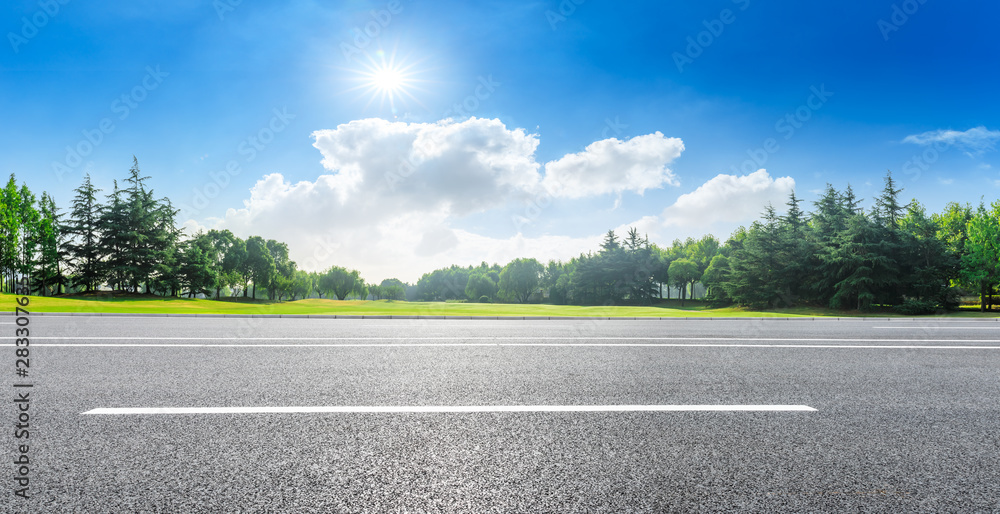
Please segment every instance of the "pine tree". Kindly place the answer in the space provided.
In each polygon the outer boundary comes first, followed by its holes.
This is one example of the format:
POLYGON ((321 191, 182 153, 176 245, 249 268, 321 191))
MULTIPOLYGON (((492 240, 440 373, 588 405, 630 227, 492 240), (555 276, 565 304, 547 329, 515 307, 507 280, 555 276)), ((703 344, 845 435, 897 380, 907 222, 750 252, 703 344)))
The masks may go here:
POLYGON ((807 233, 808 219, 799 206, 800 201, 792 190, 787 203, 788 210, 785 216, 781 217, 779 231, 779 244, 776 250, 778 259, 775 261, 776 277, 779 281, 778 291, 784 304, 793 305, 800 298, 809 294, 810 288, 808 277, 811 270, 811 259, 814 254, 814 247, 807 233))
POLYGON ((77 194, 73 201, 72 208, 69 219, 62 229, 69 237, 65 246, 73 271, 71 286, 78 288, 82 286, 86 292, 94 291, 104 280, 104 273, 101 231, 102 227, 103 209, 96 196, 101 190, 93 187, 89 173, 87 174, 82 185, 75 190, 77 194))
POLYGON ((869 310, 876 302, 881 291, 896 285, 896 277, 895 262, 888 257, 887 243, 879 226, 862 214, 856 214, 848 219, 847 229, 836 237, 834 250, 822 257, 834 273, 834 294, 830 301, 831 308, 855 308, 859 310, 869 310))
POLYGON ((18 244, 21 232, 20 221, 20 197, 14 174, 11 174, 7 186, 0 191, 0 237, 0 274, 0 290, 9 292, 13 292, 15 287, 16 274, 18 266, 18 244))
POLYGON ((61 217, 53 199, 48 193, 43 193, 39 206, 41 217, 38 230, 39 244, 39 253, 35 272, 36 280, 35 287, 38 292, 52 294, 53 287, 56 294, 61 294, 63 287, 67 284, 63 272, 62 263, 66 260, 65 241, 62 231, 61 217))
POLYGON ((126 180, 127 186, 124 190, 126 207, 125 227, 127 227, 123 239, 123 243, 128 252, 124 268, 124 279, 132 291, 138 292, 140 285, 145 285, 148 293, 150 281, 162 256, 157 254, 165 250, 167 245, 157 245, 159 222, 161 214, 159 204, 154 200, 152 191, 147 189, 145 183, 150 178, 141 176, 141 172, 136 158, 133 155, 133 164, 129 171, 129 176, 126 180))

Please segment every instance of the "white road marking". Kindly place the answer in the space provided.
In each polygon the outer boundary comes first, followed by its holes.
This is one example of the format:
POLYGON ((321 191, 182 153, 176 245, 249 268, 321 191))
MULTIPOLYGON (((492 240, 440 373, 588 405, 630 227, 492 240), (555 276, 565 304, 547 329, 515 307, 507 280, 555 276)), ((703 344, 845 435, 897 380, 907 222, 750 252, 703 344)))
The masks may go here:
POLYGON ((855 349, 928 349, 951 350, 1000 350, 1000 346, 943 346, 921 345, 816 345, 794 344, 745 344, 673 343, 408 343, 379 343, 356 344, 349 343, 329 344, 195 344, 187 343, 167 344, 145 343, 134 344, 118 343, 96 343, 86 344, 64 343, 35 343, 32 347, 53 347, 138 348, 380 348, 389 348, 460 347, 597 347, 620 348, 639 347, 652 348, 656 347, 689 348, 795 348, 818 349, 850 348, 855 349))
POLYGON ((678 411, 804 411, 813 412, 817 410, 806 405, 495 405, 471 406, 309 406, 287 407, 205 407, 159 408, 97 408, 80 414, 85 415, 141 415, 164 414, 230 414, 295 413, 481 413, 508 412, 655 412, 678 411))
MULTIPOLYGON (((941 342, 1000 343, 1000 339, 881 339, 859 338, 765 338, 727 337, 644 337, 614 336, 441 336, 419 337, 393 336, 386 337, 372 336, 293 337, 220 337, 204 336, 188 337, 164 336, 142 337, 116 336, 41 336, 32 338, 33 340, 112 341, 116 340, 135 341, 311 341, 518 341, 522 340, 561 341, 628 341, 632 340, 649 341, 802 341, 835 342, 941 342)), ((15 336, 2 336, 7 339, 15 336)))
POLYGON ((918 325, 916 326, 907 327, 897 326, 876 326, 871 328, 880 329, 899 329, 916 330, 923 329, 946 330, 961 330, 965 329, 970 330, 992 330, 1000 332, 1000 327, 996 326, 988 327, 980 326, 976 327, 970 326, 951 326, 947 327, 939 326, 928 326, 918 325))

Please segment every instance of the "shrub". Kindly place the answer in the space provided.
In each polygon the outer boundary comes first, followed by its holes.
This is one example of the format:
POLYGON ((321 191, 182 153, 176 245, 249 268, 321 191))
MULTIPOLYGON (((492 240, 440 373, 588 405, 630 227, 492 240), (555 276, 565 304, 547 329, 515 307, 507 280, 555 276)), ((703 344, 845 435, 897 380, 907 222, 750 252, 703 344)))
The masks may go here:
POLYGON ((893 309, 897 312, 904 315, 915 315, 934 314, 938 307, 937 302, 929 300, 906 299, 904 303, 896 306, 893 309))

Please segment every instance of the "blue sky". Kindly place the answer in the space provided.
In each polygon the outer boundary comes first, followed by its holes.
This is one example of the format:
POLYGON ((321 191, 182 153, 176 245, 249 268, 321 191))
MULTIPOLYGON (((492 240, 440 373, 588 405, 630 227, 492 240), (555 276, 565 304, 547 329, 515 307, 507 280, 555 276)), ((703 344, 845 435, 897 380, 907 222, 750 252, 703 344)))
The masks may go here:
POLYGON ((870 199, 881 187, 884 170, 893 170, 905 193, 936 212, 948 201, 990 201, 1000 194, 1000 102, 996 101, 998 43, 993 25, 1000 6, 970 1, 764 2, 757 0, 687 2, 527 1, 262 2, 204 1, 87 3, 53 0, 6 2, 0 63, 2 168, 67 207, 85 172, 106 191, 126 174, 134 154, 158 194, 174 200, 189 231, 216 227, 287 241, 301 267, 317 269, 336 264, 358 268, 369 281, 394 276, 413 281, 423 272, 452 263, 503 262, 517 256, 564 259, 593 247, 605 230, 637 226, 657 243, 710 232, 724 240, 736 226, 752 222, 768 200, 780 205, 791 189, 810 203, 827 181, 870 199), (373 82, 391 90, 395 101, 383 99, 373 82))

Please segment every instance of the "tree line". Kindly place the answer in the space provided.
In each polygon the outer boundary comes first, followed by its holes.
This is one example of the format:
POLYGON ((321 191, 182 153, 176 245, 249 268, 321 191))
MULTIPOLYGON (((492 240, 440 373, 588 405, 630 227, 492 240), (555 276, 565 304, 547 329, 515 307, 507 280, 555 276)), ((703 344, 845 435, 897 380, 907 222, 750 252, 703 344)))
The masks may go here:
POLYGON ((724 244, 711 235, 674 242, 668 247, 657 246, 632 228, 623 239, 609 230, 599 249, 566 261, 551 261, 544 265, 533 259, 520 259, 506 266, 449 267, 423 275, 417 285, 416 300, 545 301, 558 304, 601 305, 633 304, 647 305, 670 295, 671 287, 678 291, 682 304, 701 285, 705 290, 704 300, 714 305, 738 305, 756 309, 810 305, 862 311, 889 307, 903 313, 916 314, 957 307, 961 295, 979 295, 981 310, 992 309, 993 297, 1000 282, 1000 201, 973 207, 950 202, 942 213, 929 214, 917 200, 902 204, 897 182, 887 172, 883 189, 866 211, 850 186, 840 192, 829 183, 810 213, 803 210, 794 192, 790 193, 785 214, 779 216, 773 206, 767 205, 760 220, 736 230, 724 244))
POLYGON ((172 296, 203 296, 221 298, 223 291, 256 299, 259 286, 270 300, 306 298, 310 295, 386 299, 405 299, 405 284, 395 279, 387 279, 378 284, 366 284, 357 271, 334 266, 322 272, 306 272, 290 259, 287 244, 258 236, 241 239, 228 230, 209 230, 186 238, 176 223, 176 210, 168 198, 157 198, 140 170, 137 159, 133 158, 133 164, 121 187, 116 179, 112 192, 102 197, 102 190, 94 186, 88 173, 78 188, 68 213, 61 213, 48 192, 37 198, 25 184, 19 188, 13 173, 0 195, 0 291, 13 292, 16 279, 27 276, 35 294, 52 295, 70 291, 88 293, 106 287, 114 291, 172 296))
POLYGON ((256 236, 241 239, 228 230, 211 230, 186 237, 176 225, 176 210, 168 198, 156 198, 135 159, 126 179, 103 197, 86 175, 65 215, 46 192, 38 199, 25 184, 18 188, 13 174, 0 194, 0 290, 11 292, 18 277, 29 277, 37 294, 48 295, 69 291, 90 292, 106 287, 111 290, 172 296, 222 297, 224 293, 256 299, 260 287, 268 299, 280 301, 311 297, 437 301, 524 302, 589 305, 649 304, 677 293, 682 303, 702 288, 704 300, 715 305, 734 304, 754 308, 812 305, 861 310, 890 306, 910 314, 955 307, 961 294, 979 295, 982 309, 990 309, 1000 278, 1000 200, 977 208, 950 202, 942 213, 928 214, 919 202, 900 203, 901 188, 887 172, 885 186, 866 211, 849 185, 841 192, 829 184, 809 213, 800 208, 802 201, 791 192, 783 216, 768 204, 760 220, 736 230, 724 244, 710 234, 660 247, 631 228, 623 238, 609 230, 599 248, 564 262, 519 258, 504 265, 452 266, 424 274, 413 287, 395 278, 367 284, 358 271, 334 266, 318 273, 299 270, 285 243, 256 236))

